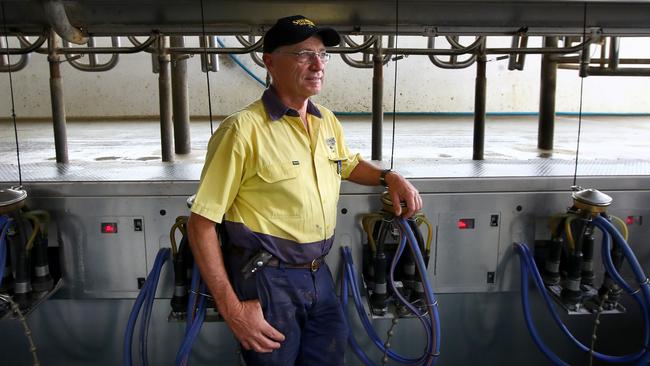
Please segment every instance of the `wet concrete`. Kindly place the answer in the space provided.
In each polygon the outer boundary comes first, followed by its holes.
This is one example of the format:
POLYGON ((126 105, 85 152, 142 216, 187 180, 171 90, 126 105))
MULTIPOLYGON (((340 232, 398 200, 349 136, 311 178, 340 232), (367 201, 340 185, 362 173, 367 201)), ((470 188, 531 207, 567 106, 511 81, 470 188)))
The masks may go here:
MULTIPOLYGON (((99 164, 111 162, 141 165, 161 164, 160 131, 158 121, 108 121, 104 122, 68 122, 68 152, 71 164, 99 164)), ((472 160, 473 121, 471 117, 399 117, 396 122, 393 160, 403 168, 415 168, 437 163, 444 164, 472 160)), ((578 117, 557 117, 555 131, 555 148, 551 151, 537 150, 537 117, 533 116, 518 117, 489 117, 486 124, 485 141, 485 161, 490 162, 501 162, 551 160, 574 161, 576 156, 578 125, 578 117)), ((579 152, 581 161, 650 160, 650 116, 640 117, 598 117, 588 116, 582 118, 579 152)), ((18 140, 22 164, 35 163, 46 167, 48 162, 55 164, 55 156, 52 126, 50 122, 18 122, 18 140)), ((349 147, 368 158, 371 150, 371 126, 369 117, 345 117, 341 117, 349 147)), ((204 159, 208 140, 211 134, 209 122, 205 121, 194 121, 191 125, 192 153, 175 156, 175 164, 201 164, 204 159)), ((1 123, 0 128, 0 165, 16 165, 16 147, 12 123, 1 123)), ((386 116, 384 126, 384 141, 383 148, 384 164, 389 165, 391 159, 392 117, 386 116)))

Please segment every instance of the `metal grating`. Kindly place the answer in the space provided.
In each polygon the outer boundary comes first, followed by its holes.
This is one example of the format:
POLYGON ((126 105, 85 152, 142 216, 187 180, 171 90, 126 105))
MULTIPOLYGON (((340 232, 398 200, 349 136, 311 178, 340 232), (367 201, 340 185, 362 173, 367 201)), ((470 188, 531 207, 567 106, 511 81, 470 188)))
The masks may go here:
MULTIPOLYGON (((85 162, 70 164, 58 164, 49 162, 23 164, 22 169, 23 182, 86 182, 123 181, 127 182, 166 181, 199 181, 202 163, 164 163, 160 162, 132 163, 106 162, 97 163, 85 162)), ((424 160, 396 159, 395 168, 409 178, 462 178, 485 177, 547 177, 574 176, 574 161, 566 160, 541 159, 524 161, 518 160, 495 160, 487 161, 422 159, 424 160)), ((578 176, 650 176, 650 161, 642 160, 585 160, 580 162, 578 169, 578 176)), ((18 182, 18 173, 16 164, 0 164, 0 182, 18 182)))

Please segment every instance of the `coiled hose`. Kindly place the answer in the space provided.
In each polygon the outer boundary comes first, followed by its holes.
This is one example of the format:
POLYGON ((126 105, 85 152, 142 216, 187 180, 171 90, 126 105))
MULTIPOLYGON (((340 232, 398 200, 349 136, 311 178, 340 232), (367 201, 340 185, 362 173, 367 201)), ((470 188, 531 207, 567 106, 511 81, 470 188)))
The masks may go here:
POLYGON ((140 329, 140 357, 143 365, 147 365, 147 343, 148 329, 152 307, 162 267, 167 259, 170 257, 170 248, 161 248, 157 254, 154 262, 153 267, 137 297, 130 314, 125 332, 123 344, 123 366, 130 366, 133 364, 132 357, 132 341, 136 323, 143 304, 145 307, 140 329))
MULTIPOLYGON (((416 358, 409 358, 398 354, 386 347, 374 329, 363 307, 360 293, 357 283, 357 278, 352 259, 352 255, 349 247, 342 247, 342 253, 344 260, 344 272, 341 290, 341 305, 349 326, 347 315, 347 304, 348 290, 352 291, 355 307, 362 323, 371 340, 380 351, 397 362, 407 365, 432 365, 438 357, 440 348, 440 324, 437 306, 437 302, 426 273, 426 267, 416 239, 406 220, 402 218, 397 218, 392 222, 400 231, 400 242, 396 253, 391 264, 390 275, 390 281, 395 289, 395 284, 393 275, 397 264, 407 243, 408 243, 415 259, 420 279, 424 285, 427 313, 423 314, 397 291, 393 291, 396 295, 412 313, 416 316, 423 326, 427 339, 426 346, 423 354, 416 358)), ((348 339, 350 345, 355 353, 365 365, 374 365, 357 343, 351 331, 348 339)))
MULTIPOLYGON (((622 236, 608 220, 600 216, 595 218, 593 222, 603 233, 602 255, 604 264, 607 271, 612 277, 614 281, 630 295, 640 307, 643 317, 644 329, 644 347, 635 353, 619 356, 608 355, 593 351, 593 356, 602 361, 616 363, 634 363, 640 365, 646 365, 650 359, 650 284, 633 252, 622 236), (611 255, 611 237, 623 250, 625 257, 630 264, 639 286, 638 290, 633 289, 622 277, 614 266, 611 255)), ((521 270, 521 298, 525 321, 534 342, 547 358, 556 365, 569 365, 558 356, 544 344, 532 321, 528 296, 528 275, 532 275, 533 281, 540 292, 545 303, 553 319, 567 337, 583 352, 591 352, 591 349, 577 340, 562 321, 554 307, 551 299, 546 290, 541 276, 536 266, 532 254, 525 243, 514 243, 514 250, 520 256, 521 270)))

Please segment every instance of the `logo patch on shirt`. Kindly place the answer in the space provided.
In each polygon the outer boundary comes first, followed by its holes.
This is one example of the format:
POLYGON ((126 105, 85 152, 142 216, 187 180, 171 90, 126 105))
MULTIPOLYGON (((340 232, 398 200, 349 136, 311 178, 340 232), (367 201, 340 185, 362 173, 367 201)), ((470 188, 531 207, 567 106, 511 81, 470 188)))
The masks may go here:
POLYGON ((301 163, 298 161, 292 161, 292 164, 295 166, 299 165, 301 163))
POLYGON ((335 151, 336 141, 337 140, 333 137, 330 137, 325 140, 327 141, 325 141, 330 150, 333 152, 335 151))

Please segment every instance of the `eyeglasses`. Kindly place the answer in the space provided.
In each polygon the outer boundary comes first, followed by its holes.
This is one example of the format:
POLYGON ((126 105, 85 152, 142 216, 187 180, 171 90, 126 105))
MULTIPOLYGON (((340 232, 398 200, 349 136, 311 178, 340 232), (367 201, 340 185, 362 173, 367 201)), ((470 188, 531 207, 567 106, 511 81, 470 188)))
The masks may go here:
POLYGON ((305 50, 297 52, 282 52, 287 54, 294 55, 299 63, 314 63, 317 57, 322 63, 327 63, 332 55, 324 51, 320 52, 305 50))

